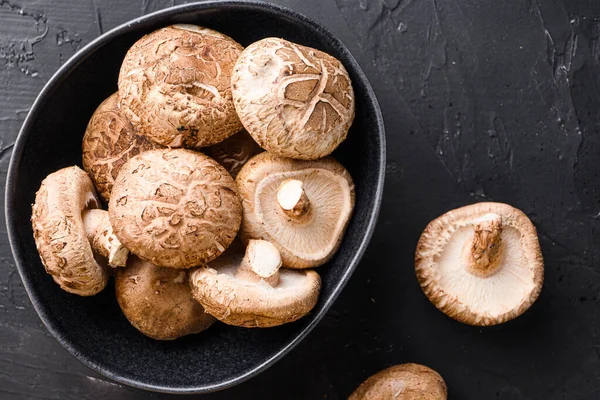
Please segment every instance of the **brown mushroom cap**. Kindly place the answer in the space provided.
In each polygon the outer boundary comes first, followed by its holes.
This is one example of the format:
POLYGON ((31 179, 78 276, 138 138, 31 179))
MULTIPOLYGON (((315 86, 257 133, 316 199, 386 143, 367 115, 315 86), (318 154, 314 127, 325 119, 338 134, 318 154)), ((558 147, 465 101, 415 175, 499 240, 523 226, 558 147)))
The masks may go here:
POLYGON ((109 201, 113 183, 122 165, 130 158, 141 152, 162 147, 143 136, 137 134, 130 122, 118 109, 117 92, 103 101, 98 107, 89 121, 82 143, 84 169, 91 177, 99 194, 107 201, 109 201))
POLYGON ((160 144, 171 147, 199 148, 217 143, 239 131, 242 127, 234 108, 230 86, 233 67, 243 47, 229 37, 213 30, 193 25, 182 25, 167 26, 142 37, 128 51, 120 70, 118 86, 120 107, 141 134, 160 144))
POLYGON ((430 223, 422 234, 417 247, 415 266, 417 277, 424 292, 432 303, 450 317, 467 324, 483 326, 498 324, 517 317, 527 310, 537 298, 541 290, 544 272, 543 260, 535 227, 523 212, 506 204, 489 202, 471 205, 450 211, 430 223))
POLYGON ((347 400, 447 400, 447 390, 446 385, 442 377, 435 371, 423 365, 409 363, 393 366, 377 373, 369 378, 358 387, 350 396, 347 400))
POLYGON ((339 60, 321 51, 277 38, 266 38, 250 45, 241 54, 235 65, 232 77, 233 98, 238 115, 244 126, 261 147, 280 156, 308 160, 321 158, 332 153, 345 138, 354 118, 355 108, 354 93, 349 75, 339 60))
POLYGON ((87 237, 82 215, 85 210, 98 208, 99 204, 91 179, 85 172, 76 166, 61 169, 47 176, 42 182, 36 196, 31 219, 36 246, 47 273, 51 275, 56 283, 65 291, 82 296, 90 296, 98 293, 106 286, 108 279, 107 269, 96 261, 91 245, 87 237))
POLYGON ((215 145, 208 147, 204 150, 207 155, 213 158, 221 164, 235 178, 245 163, 255 155, 263 151, 263 150, 245 130, 243 130, 215 145))
MULTIPOLYGON (((272 285, 264 279, 249 279, 246 274, 239 274, 245 259, 243 245, 239 244, 232 246, 220 257, 213 261, 207 266, 196 269, 190 275, 190 282, 194 298, 203 305, 206 311, 226 324, 250 328, 257 327, 272 327, 295 321, 306 315, 316 304, 321 286, 320 276, 314 271, 310 270, 297 271, 283 268, 277 271, 277 280, 271 280, 272 285)), ((259 256, 252 258, 251 263, 260 260, 259 256)))
POLYGON ((292 268, 307 268, 319 266, 328 261, 337 251, 353 210, 355 197, 352 179, 344 167, 332 158, 310 161, 303 161, 279 157, 267 151, 254 157, 242 168, 236 180, 244 211, 240 236, 245 243, 252 239, 262 239, 272 242, 280 251, 284 266, 292 268), (304 197, 299 198, 298 209, 286 210, 282 208, 281 196, 278 196, 282 184, 290 180, 301 181, 304 197))
POLYGON ((188 271, 157 267, 132 255, 126 268, 122 268, 117 271, 115 279, 115 291, 118 302, 123 312, 132 325, 143 334, 156 340, 170 340, 203 331, 212 325, 215 319, 204 311, 202 307, 192 296, 188 278, 188 271))
POLYGON ((241 222, 241 207, 234 181, 224 168, 212 159, 200 153, 182 149, 163 149, 144 152, 130 159, 122 168, 114 184, 109 207, 110 219, 117 237, 137 256, 159 266, 177 268, 188 268, 200 265, 217 257, 228 247, 235 237, 241 222))

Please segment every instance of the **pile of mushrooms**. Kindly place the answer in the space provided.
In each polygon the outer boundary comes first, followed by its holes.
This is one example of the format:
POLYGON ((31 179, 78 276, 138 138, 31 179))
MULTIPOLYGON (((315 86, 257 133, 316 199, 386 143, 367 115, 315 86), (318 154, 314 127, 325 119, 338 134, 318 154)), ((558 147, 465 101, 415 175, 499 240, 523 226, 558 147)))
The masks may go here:
MULTIPOLYGON (((321 51, 277 38, 266 38, 244 48, 232 38, 205 27, 181 24, 165 27, 142 37, 127 52, 119 72, 118 91, 103 101, 92 115, 82 140, 83 169, 72 165, 47 175, 37 192, 31 218, 36 246, 46 271, 63 290, 81 296, 93 296, 104 289, 113 275, 117 301, 132 326, 151 339, 170 340, 204 331, 217 321, 240 327, 272 327, 295 321, 310 313, 317 303, 322 281, 314 268, 329 262, 339 248, 354 209, 355 196, 353 178, 330 154, 345 140, 354 118, 355 100, 350 76, 339 60, 321 51)), ((456 320, 473 325, 493 325, 515 318, 530 307, 541 291, 544 267, 535 227, 523 212, 503 203, 480 203, 448 212, 430 223, 420 237, 415 258, 415 273, 424 292, 434 305, 456 320)), ((387 369, 366 380, 349 399, 447 399, 445 381, 433 370, 413 363, 387 369)))
POLYGON ((293 322, 310 313, 317 303, 321 287, 320 275, 312 269, 328 262, 338 249, 354 208, 354 184, 347 170, 330 155, 346 137, 354 117, 354 95, 349 75, 339 60, 323 52, 278 38, 265 38, 245 48, 228 36, 201 26, 178 24, 159 29, 139 39, 126 53, 118 77, 118 91, 101 103, 91 117, 82 141, 83 169, 70 165, 45 177, 33 203, 32 222, 35 242, 45 269, 65 292, 89 297, 102 291, 114 275, 116 298, 124 315, 137 330, 152 339, 169 340, 204 331, 217 320, 240 327, 271 327, 293 322))

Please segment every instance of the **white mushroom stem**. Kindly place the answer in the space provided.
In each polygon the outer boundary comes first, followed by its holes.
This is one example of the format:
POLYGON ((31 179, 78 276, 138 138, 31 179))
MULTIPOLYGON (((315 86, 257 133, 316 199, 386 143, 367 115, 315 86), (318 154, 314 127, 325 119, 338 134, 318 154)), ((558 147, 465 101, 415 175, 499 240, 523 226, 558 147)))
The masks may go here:
POLYGON ((93 251, 108 259, 108 264, 112 267, 125 267, 129 251, 117 238, 114 234, 112 227, 109 221, 109 216, 107 211, 97 209, 83 210, 82 217, 87 237, 92 247, 93 251))
POLYGON ((310 209, 310 202, 304 190, 302 181, 294 179, 287 179, 280 186, 277 193, 277 200, 284 213, 290 217, 297 219, 307 214, 310 209))
POLYGON ((502 218, 499 214, 490 213, 485 215, 476 221, 474 225, 474 234, 473 239, 468 248, 468 271, 476 276, 485 277, 494 273, 498 267, 503 246, 501 235, 503 229, 502 218))
POLYGON ((279 269, 282 265, 280 254, 277 248, 270 242, 262 240, 250 240, 246 250, 245 255, 236 273, 236 277, 252 282, 264 281, 273 287, 277 286, 279 282, 279 269))

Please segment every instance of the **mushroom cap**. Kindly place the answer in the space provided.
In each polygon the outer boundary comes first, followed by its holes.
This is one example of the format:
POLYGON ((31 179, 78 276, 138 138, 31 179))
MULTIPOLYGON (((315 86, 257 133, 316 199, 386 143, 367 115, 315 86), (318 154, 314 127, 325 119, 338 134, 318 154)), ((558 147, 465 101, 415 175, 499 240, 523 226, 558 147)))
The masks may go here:
POLYGON ((345 138, 354 118, 355 108, 354 94, 349 74, 339 60, 321 51, 277 38, 266 38, 250 45, 242 52, 235 65, 232 77, 233 98, 238 115, 244 126, 261 147, 281 156, 308 160, 321 158, 332 153, 345 138))
POLYGON ((442 377, 435 371, 425 366, 417 364, 408 363, 394 366, 381 371, 370 377, 359 386, 350 396, 347 400, 447 400, 447 390, 446 385, 442 377))
POLYGON ((114 93, 100 104, 89 121, 82 143, 83 156, 82 160, 84 169, 91 177, 99 194, 108 202, 110 198, 113 183, 117 176, 123 164, 130 158, 141 152, 162 147, 137 133, 130 122, 120 111, 118 107, 117 93, 114 93))
POLYGON ((115 235, 132 253, 158 266, 177 268, 188 268, 200 265, 217 257, 230 245, 239 230, 242 210, 233 179, 222 166, 212 159, 200 153, 182 149, 161 149, 140 153, 124 164, 114 184, 109 207, 109 216, 115 235))
POLYGON ((475 204, 453 210, 432 221, 423 232, 418 243, 415 260, 416 275, 425 294, 435 306, 449 316, 461 322, 472 325, 485 326, 498 324, 513 319, 527 310, 537 298, 542 288, 544 269, 543 259, 535 227, 523 212, 507 204, 488 202, 475 204), (474 225, 486 219, 491 213, 500 217, 503 228, 500 235, 503 247, 498 259, 498 265, 490 276, 478 276, 468 271, 464 254, 474 237, 474 225))
POLYGON ((243 47, 229 37, 213 30, 193 25, 182 24, 169 26, 155 31, 141 38, 128 50, 121 67, 118 83, 120 108, 128 117, 141 134, 160 144, 171 147, 197 148, 211 145, 219 142, 239 131, 242 127, 233 104, 231 90, 231 74, 235 63, 243 47))
POLYGON ((188 276, 188 271, 157 267, 148 262, 133 256, 129 259, 127 267, 118 269, 115 279, 115 291, 118 302, 125 316, 135 328, 148 337, 159 340, 172 340, 190 334, 198 333, 205 330, 213 324, 215 319, 204 311, 203 307, 192 297, 188 276))
POLYGON ((316 305, 321 286, 320 276, 315 271, 309 270, 296 271, 284 268, 279 269, 279 282, 277 286, 273 287, 264 281, 252 282, 236 277, 235 273, 241 263, 244 256, 243 246, 239 245, 232 246, 220 257, 210 263, 191 272, 190 281, 194 298, 203 305, 207 312, 226 324, 250 328, 257 327, 263 328, 276 326, 295 321, 306 315, 316 305))
POLYGON ((346 169, 331 157, 312 161, 305 161, 279 157, 269 152, 264 152, 254 157, 245 165, 237 176, 236 181, 244 210, 240 237, 246 243, 251 239, 262 239, 273 243, 280 251, 284 266, 291 268, 309 268, 325 264, 335 253, 339 247, 354 207, 355 197, 353 181, 346 169), (310 202, 310 210, 306 218, 297 221, 289 217, 279 206, 277 195, 280 184, 289 179, 302 180, 303 188, 310 202))
POLYGON ((217 144, 204 149, 205 153, 217 161, 235 178, 245 163, 255 155, 263 151, 263 150, 248 133, 245 129, 217 144))
POLYGON ((31 219, 35 243, 46 271, 62 289, 68 292, 82 296, 89 296, 97 294, 105 287, 108 281, 108 273, 107 268, 96 261, 91 245, 87 237, 81 213, 86 209, 98 208, 99 202, 92 182, 88 175, 77 166, 71 166, 57 171, 49 175, 43 180, 37 193, 32 209, 32 215, 31 219))

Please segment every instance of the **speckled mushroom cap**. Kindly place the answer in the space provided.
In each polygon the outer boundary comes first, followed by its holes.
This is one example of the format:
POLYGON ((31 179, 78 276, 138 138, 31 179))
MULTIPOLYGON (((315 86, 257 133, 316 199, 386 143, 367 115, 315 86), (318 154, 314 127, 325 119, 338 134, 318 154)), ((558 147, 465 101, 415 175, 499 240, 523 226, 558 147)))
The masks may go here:
POLYGON ((83 156, 82 160, 84 169, 90 175, 99 194, 108 202, 113 183, 117 176, 123 164, 130 158, 141 152, 162 147, 143 136, 137 134, 129 120, 118 110, 117 92, 103 101, 96 110, 89 121, 82 143, 83 156))
POLYGON ((91 180, 85 172, 76 166, 64 168, 49 175, 43 180, 36 196, 31 219, 36 246, 46 271, 63 290, 82 296, 89 296, 97 294, 106 286, 108 279, 107 269, 96 261, 91 245, 87 238, 82 216, 83 210, 99 208, 99 202, 91 180))
POLYGON ((435 371, 423 365, 409 363, 393 366, 381 371, 370 377, 357 388, 350 396, 347 400, 447 400, 447 387, 442 377, 435 371))
POLYGON ((154 141, 165 146, 195 148, 207 146, 217 143, 237 132, 242 128, 233 104, 230 84, 233 67, 243 47, 229 37, 213 30, 193 25, 182 24, 165 27, 143 37, 130 48, 122 64, 118 82, 120 107, 140 133, 154 141))
POLYGON ((537 298, 542 288, 544 269, 542 256, 535 227, 523 212, 506 204, 489 202, 471 205, 453 210, 432 221, 423 232, 417 247, 415 265, 417 277, 424 292, 433 304, 452 318, 467 324, 484 326, 498 324, 517 317, 527 310, 537 298))
POLYGON ((248 133, 245 129, 217 144, 204 149, 205 153, 217 161, 235 178, 245 163, 255 155, 263 151, 263 150, 248 133))
POLYGON ((200 153, 182 149, 163 149, 144 152, 130 159, 122 168, 114 184, 109 207, 110 219, 116 235, 134 254, 158 266, 177 268, 190 268, 212 260, 220 255, 234 239, 240 226, 242 210, 233 179, 222 166, 212 159, 200 153))
POLYGON ((332 153, 345 138, 354 118, 355 108, 354 94, 350 78, 346 70, 339 60, 321 51, 277 38, 266 38, 250 45, 242 53, 236 63, 232 78, 232 88, 235 107, 244 126, 261 147, 280 156, 308 160, 321 158, 332 153))
POLYGON ((313 161, 305 161, 279 157, 269 152, 264 152, 254 157, 242 168, 236 180, 244 211, 240 237, 246 243, 251 239, 263 239, 272 243, 279 249, 284 266, 291 268, 309 268, 321 265, 328 261, 338 249, 353 210, 355 198, 353 181, 345 168, 331 157, 313 161), (295 215, 283 209, 279 203, 278 195, 281 184, 291 180, 302 182, 305 195, 310 206, 303 208, 304 215, 295 215))
POLYGON ((315 271, 309 270, 296 271, 284 268, 279 269, 278 283, 273 286, 262 280, 255 282, 239 278, 236 274, 244 256, 244 247, 239 243, 232 246, 220 257, 208 264, 193 271, 190 275, 190 282, 194 298, 203 305, 206 311, 226 324, 250 328, 258 327, 263 328, 276 326, 295 321, 306 315, 316 305, 321 286, 320 276, 315 271))
POLYGON ((132 255, 126 268, 120 268, 117 272, 115 279, 115 291, 118 302, 124 314, 133 326, 146 336, 159 340, 172 340, 190 334, 199 333, 212 325, 215 319, 205 312, 203 308, 192 296, 188 278, 188 271, 157 267, 132 255))

